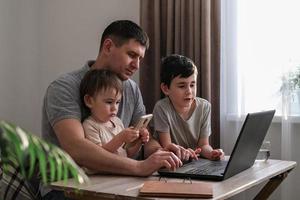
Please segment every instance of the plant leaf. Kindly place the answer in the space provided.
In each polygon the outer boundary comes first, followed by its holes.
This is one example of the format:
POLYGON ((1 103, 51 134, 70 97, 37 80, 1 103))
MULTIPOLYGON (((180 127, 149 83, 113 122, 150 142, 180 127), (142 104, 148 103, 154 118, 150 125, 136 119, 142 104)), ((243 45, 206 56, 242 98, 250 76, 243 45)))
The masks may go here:
POLYGON ((28 146, 29 158, 29 170, 27 178, 28 178, 32 177, 35 167, 37 156, 36 158, 37 154, 36 156, 35 146, 33 140, 32 136, 31 138, 30 136, 29 148, 28 146))
POLYGON ((1 150, 0 152, 4 170, 9 168, 6 166, 12 165, 21 167, 21 171, 24 178, 31 178, 35 170, 38 169, 41 175, 42 182, 47 184, 48 183, 54 181, 62 180, 67 181, 70 174, 79 183, 89 182, 88 178, 84 172, 65 151, 54 145, 46 142, 36 136, 25 130, 21 128, 10 123, 4 121, 0 121, 0 127, 3 131, 0 135, 0 146, 1 150), (24 169, 29 169, 27 171, 24 169))
POLYGON ((53 182, 55 179, 56 168, 55 163, 55 158, 54 160, 53 156, 49 155, 48 159, 50 168, 50 182, 53 182))
POLYGON ((47 183, 47 171, 46 173, 47 168, 46 157, 44 150, 39 142, 40 141, 36 138, 33 138, 33 141, 36 147, 37 157, 39 165, 39 170, 41 174, 43 183, 47 183))
MULTIPOLYGON (((4 138, 8 140, 7 145, 8 145, 6 149, 3 151, 6 151, 7 157, 7 162, 9 162, 11 160, 16 159, 19 164, 21 171, 22 175, 26 176, 25 171, 25 163, 23 162, 26 156, 26 151, 24 150, 22 151, 23 144, 19 134, 17 130, 16 131, 16 126, 12 125, 13 124, 6 123, 3 121, 1 121, 1 125, 5 135, 4 138)), ((5 159, 3 159, 4 161, 5 163, 5 159)))

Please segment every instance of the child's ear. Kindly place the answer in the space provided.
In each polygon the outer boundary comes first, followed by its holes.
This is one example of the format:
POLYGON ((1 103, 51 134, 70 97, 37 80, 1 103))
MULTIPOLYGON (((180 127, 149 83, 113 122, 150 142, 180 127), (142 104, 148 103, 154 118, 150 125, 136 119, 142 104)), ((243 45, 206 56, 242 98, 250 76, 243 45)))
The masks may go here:
POLYGON ((162 91, 167 97, 169 93, 169 89, 167 85, 163 83, 162 82, 160 86, 162 91))
POLYGON ((89 95, 85 95, 84 98, 84 102, 87 107, 90 108, 92 107, 93 97, 92 97, 89 95))

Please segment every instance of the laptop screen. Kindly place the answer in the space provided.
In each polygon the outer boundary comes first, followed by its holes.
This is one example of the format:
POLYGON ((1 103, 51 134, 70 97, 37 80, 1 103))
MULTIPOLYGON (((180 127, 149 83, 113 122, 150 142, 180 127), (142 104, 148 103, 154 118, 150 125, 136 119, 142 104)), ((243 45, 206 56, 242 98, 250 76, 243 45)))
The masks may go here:
POLYGON ((249 113, 246 118, 240 132, 232 152, 227 166, 225 172, 225 178, 230 177, 250 167, 254 164, 256 157, 266 135, 276 110, 269 110, 271 111, 266 111, 254 113, 249 113))

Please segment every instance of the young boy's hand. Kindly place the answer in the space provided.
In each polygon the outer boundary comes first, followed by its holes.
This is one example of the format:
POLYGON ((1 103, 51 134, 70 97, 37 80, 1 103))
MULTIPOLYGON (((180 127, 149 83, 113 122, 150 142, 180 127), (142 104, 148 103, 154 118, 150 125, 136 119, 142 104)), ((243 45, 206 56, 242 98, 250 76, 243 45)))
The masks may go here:
POLYGON ((131 128, 127 128, 123 130, 120 132, 123 142, 128 143, 132 142, 138 138, 139 138, 139 131, 137 131, 130 127, 131 128))
POLYGON ((149 131, 145 128, 139 130, 140 138, 142 142, 143 143, 147 143, 149 140, 149 131))

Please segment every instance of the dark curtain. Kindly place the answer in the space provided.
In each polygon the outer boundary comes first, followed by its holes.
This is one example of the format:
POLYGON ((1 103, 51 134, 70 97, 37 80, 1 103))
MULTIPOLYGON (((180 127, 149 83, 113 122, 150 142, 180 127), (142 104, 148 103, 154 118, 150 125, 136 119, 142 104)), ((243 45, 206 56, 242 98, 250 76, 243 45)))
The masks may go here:
POLYGON ((145 56, 145 58, 141 64, 140 73, 140 86, 147 112, 151 114, 156 101, 162 97, 160 89, 160 66, 161 58, 174 53, 184 55, 192 59, 195 63, 198 69, 198 88, 197 95, 211 102, 212 106, 211 121, 212 119, 212 134, 210 138, 211 145, 215 148, 220 147, 220 52, 220 0, 140 0, 141 8, 140 12, 141 20, 141 27, 147 32, 150 39, 150 47, 145 56))

